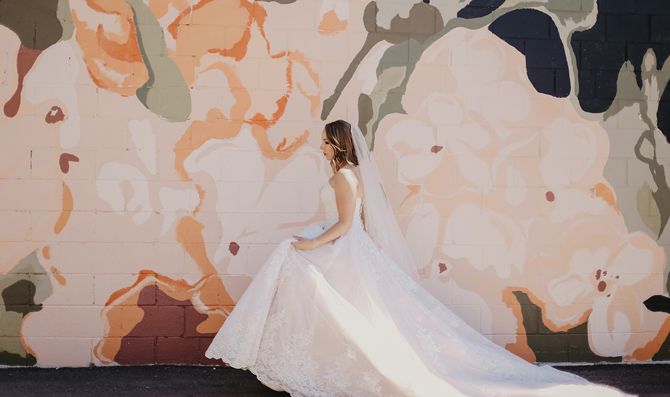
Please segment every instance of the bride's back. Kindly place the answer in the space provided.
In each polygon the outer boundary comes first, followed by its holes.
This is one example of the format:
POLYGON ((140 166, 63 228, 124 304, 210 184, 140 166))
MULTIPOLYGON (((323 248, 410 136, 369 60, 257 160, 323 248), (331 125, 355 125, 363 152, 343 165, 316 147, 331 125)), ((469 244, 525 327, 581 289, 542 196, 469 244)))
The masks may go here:
MULTIPOLYGON (((357 167, 341 167, 337 172, 342 174, 345 178, 348 183, 352 193, 353 193, 354 199, 359 198, 363 199, 363 184, 360 182, 361 180, 360 172, 357 167)), ((333 177, 330 177, 329 183, 333 186, 333 177)))

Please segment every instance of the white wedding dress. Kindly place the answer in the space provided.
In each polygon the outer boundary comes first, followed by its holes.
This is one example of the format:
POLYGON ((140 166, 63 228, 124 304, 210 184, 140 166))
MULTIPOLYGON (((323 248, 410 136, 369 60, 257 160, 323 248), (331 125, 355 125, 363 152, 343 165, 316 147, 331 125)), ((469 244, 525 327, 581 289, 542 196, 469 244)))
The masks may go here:
MULTIPOLYGON (((343 236, 316 249, 303 251, 294 249, 289 238, 280 244, 257 274, 205 353, 207 357, 221 359, 232 367, 251 370, 265 385, 288 392, 293 396, 596 396, 622 396, 621 392, 608 387, 591 384, 579 377, 550 367, 533 365, 498 346, 469 326, 405 273, 378 247, 365 230, 360 216, 362 200, 357 197, 352 227, 343 236)), ((312 225, 300 234, 306 237, 316 237, 332 224, 312 225)))

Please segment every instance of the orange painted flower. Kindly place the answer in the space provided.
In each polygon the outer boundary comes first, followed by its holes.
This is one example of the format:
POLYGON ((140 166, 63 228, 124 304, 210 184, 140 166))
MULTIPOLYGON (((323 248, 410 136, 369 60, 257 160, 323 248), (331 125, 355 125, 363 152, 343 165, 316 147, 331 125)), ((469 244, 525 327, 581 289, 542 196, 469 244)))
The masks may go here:
POLYGON ((71 2, 73 24, 76 29, 75 37, 83 53, 83 57, 90 75, 97 86, 104 88, 125 96, 134 96, 137 89, 148 80, 148 72, 143 62, 131 7, 124 0, 80 0, 71 2))
POLYGON ((298 148, 307 142, 310 133, 305 130, 297 132, 281 131, 282 137, 277 142, 269 136, 269 132, 287 113, 294 98, 301 97, 307 100, 308 108, 300 107, 299 113, 304 115, 305 110, 312 115, 316 114, 320 101, 318 90, 319 78, 307 59, 298 51, 285 50, 274 52, 263 28, 267 14, 261 5, 247 1, 218 1, 203 0, 191 8, 184 9, 167 29, 175 40, 174 58, 188 81, 199 87, 199 80, 212 73, 223 77, 226 100, 232 105, 222 106, 214 102, 202 120, 194 120, 175 147, 175 167, 184 180, 188 178, 183 166, 184 160, 194 151, 211 139, 230 138, 238 134, 244 125, 249 125, 262 154, 269 159, 286 159, 298 148), (226 27, 223 31, 211 28, 213 24, 226 27))
POLYGON ((349 2, 334 0, 326 0, 322 2, 320 20, 318 27, 318 32, 323 35, 334 35, 343 31, 347 28, 348 24, 349 2))

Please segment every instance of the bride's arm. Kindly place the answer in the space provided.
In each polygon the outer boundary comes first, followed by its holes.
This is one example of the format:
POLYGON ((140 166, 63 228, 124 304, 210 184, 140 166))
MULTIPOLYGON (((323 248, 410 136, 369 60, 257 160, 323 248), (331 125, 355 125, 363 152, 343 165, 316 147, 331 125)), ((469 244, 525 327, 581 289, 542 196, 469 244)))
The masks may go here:
POLYGON ((313 249, 325 244, 336 239, 341 236, 349 230, 352 224, 353 218, 353 213, 355 209, 355 197, 350 183, 342 173, 338 172, 333 177, 332 182, 335 193, 339 220, 322 234, 312 240, 307 240, 294 236, 299 240, 292 244, 298 249, 313 249))

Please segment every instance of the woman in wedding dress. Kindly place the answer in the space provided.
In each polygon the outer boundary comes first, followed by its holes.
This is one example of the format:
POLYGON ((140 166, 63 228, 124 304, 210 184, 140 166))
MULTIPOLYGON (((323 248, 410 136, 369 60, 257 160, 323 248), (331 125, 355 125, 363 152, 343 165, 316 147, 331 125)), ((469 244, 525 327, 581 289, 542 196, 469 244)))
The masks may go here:
POLYGON ((412 260, 383 189, 363 136, 358 128, 342 120, 326 124, 322 137, 321 150, 335 172, 330 180, 338 213, 337 221, 310 226, 298 235, 281 242, 259 271, 205 353, 207 357, 220 359, 232 367, 251 370, 264 384, 274 389, 287 391, 293 396, 620 396, 621 392, 608 387, 592 384, 577 376, 548 367, 531 364, 492 342, 469 326, 416 282, 418 267, 412 260))

